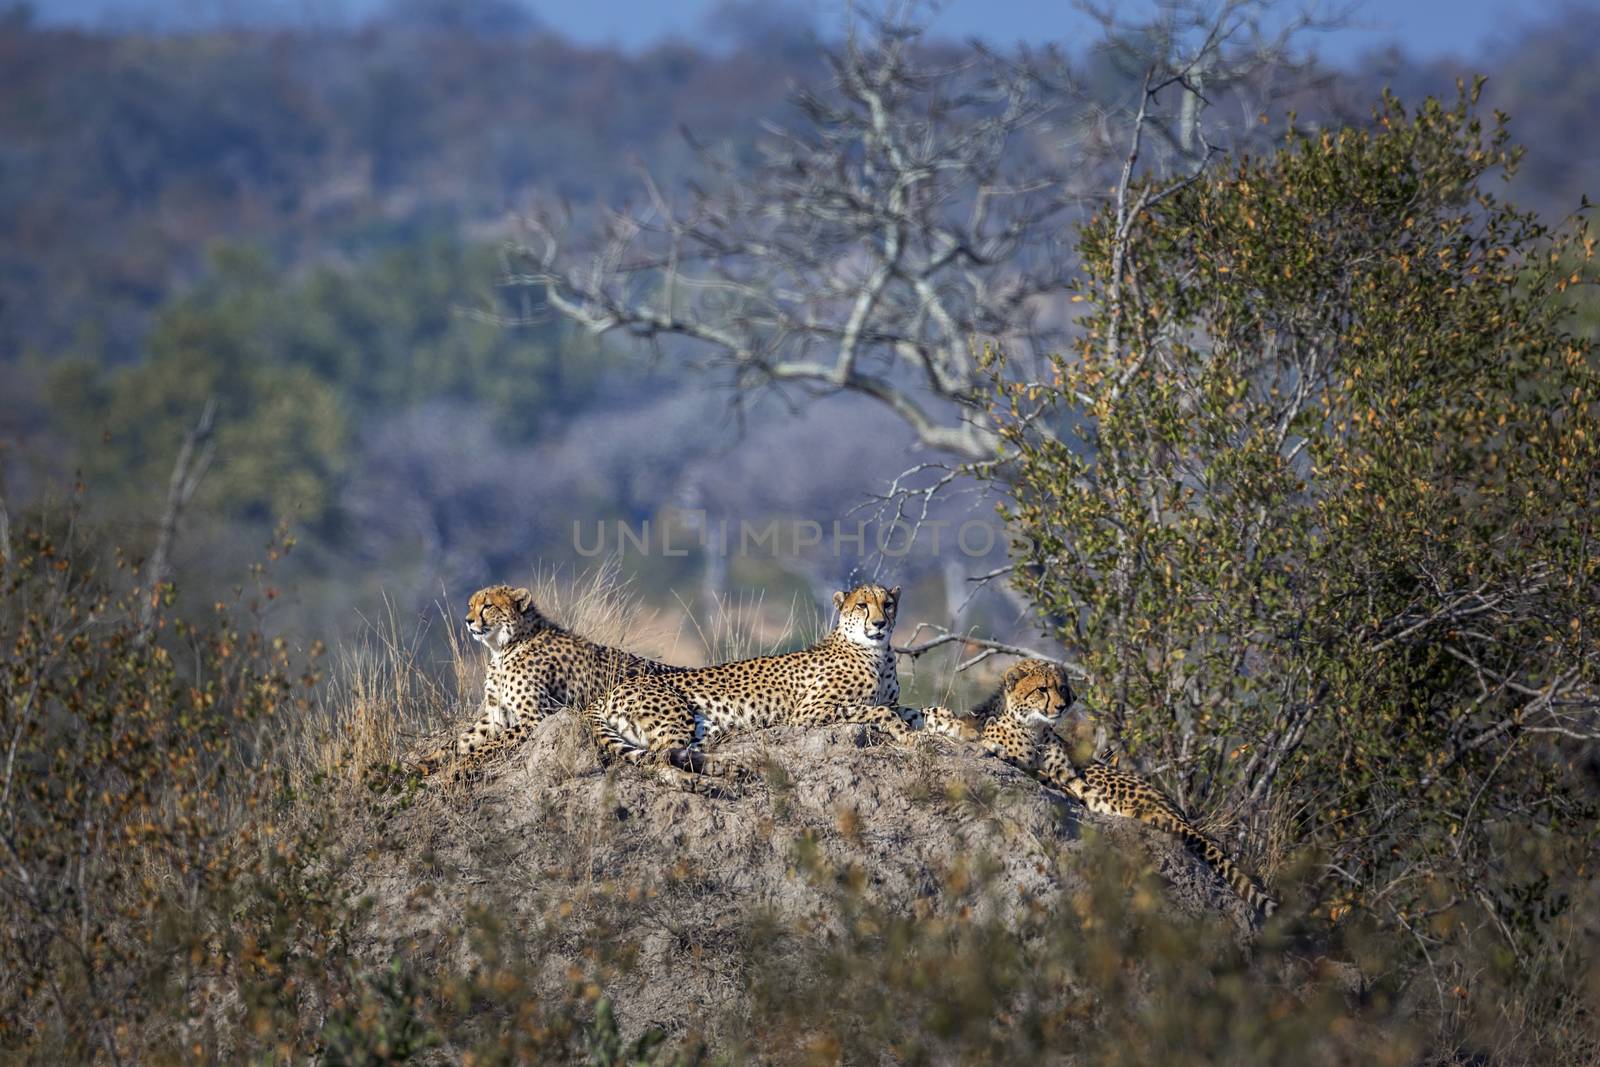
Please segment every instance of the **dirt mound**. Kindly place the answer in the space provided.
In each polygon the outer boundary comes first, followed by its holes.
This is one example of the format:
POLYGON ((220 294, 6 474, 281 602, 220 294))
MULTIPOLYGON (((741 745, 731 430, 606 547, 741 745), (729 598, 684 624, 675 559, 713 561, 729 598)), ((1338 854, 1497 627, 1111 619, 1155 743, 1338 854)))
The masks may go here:
POLYGON ((757 926, 780 921, 826 939, 839 921, 831 892, 842 878, 893 911, 920 915, 982 868, 1004 891, 980 897, 977 907, 1000 909, 1046 906, 1087 892, 1083 833, 1090 828, 1119 852, 1158 871, 1177 914, 1225 914, 1245 937, 1250 912, 1205 865, 1164 834, 1120 819, 1089 814, 1004 764, 956 742, 927 735, 910 748, 889 744, 865 727, 779 728, 730 741, 719 748, 764 772, 729 796, 693 795, 633 768, 603 769, 571 714, 548 718, 517 755, 476 781, 452 784, 387 817, 402 844, 384 854, 370 853, 361 877, 375 902, 373 940, 411 941, 432 928, 462 929, 469 903, 443 886, 476 885, 500 912, 499 922, 543 934, 531 939, 552 984, 571 980, 575 970, 602 967, 625 1034, 650 1026, 717 1030, 717 1019, 737 1018, 750 978, 757 926))

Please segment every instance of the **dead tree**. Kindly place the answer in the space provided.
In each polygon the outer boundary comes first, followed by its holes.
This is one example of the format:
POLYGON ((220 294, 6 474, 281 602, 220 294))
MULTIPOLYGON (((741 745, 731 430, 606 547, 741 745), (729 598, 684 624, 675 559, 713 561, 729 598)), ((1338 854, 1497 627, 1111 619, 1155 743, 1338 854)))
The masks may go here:
MULTIPOLYGON (((1082 7, 1102 25, 1101 46, 1090 55, 1099 91, 1058 52, 1000 55, 979 45, 960 50, 931 44, 912 4, 858 24, 838 49, 827 52, 828 84, 794 92, 795 122, 767 126, 753 165, 737 163, 701 146, 707 174, 679 187, 644 173, 642 200, 579 226, 565 206, 532 212, 509 259, 506 284, 524 293, 530 316, 558 313, 591 333, 625 335, 659 350, 665 345, 730 384, 736 406, 771 388, 794 402, 844 392, 863 393, 910 427, 930 455, 911 465, 886 496, 902 519, 905 507, 967 476, 984 473, 1004 489, 1003 459, 989 408, 1001 348, 1005 375, 1026 382, 1070 336, 1074 222, 1107 203, 1130 220, 1143 205, 1127 199, 1132 178, 1155 173, 1192 181, 1223 137, 1260 127, 1253 93, 1291 64, 1290 42, 1318 21, 1305 14, 1262 29, 1271 0, 1177 0, 1146 24, 1121 24, 1112 8, 1082 7), (1209 106, 1226 99, 1231 121, 1206 121, 1209 106)), ((1040 418, 1039 433, 1059 432, 1040 418)))
POLYGON ((1128 83, 1112 100, 1090 91, 1059 54, 1002 56, 976 45, 958 55, 927 42, 913 11, 895 9, 865 25, 825 56, 832 74, 828 85, 795 91, 796 123, 768 126, 752 168, 702 151, 709 175, 680 191, 646 173, 641 204, 607 212, 597 233, 580 240, 565 209, 527 215, 527 240, 514 250, 508 284, 534 288, 540 303, 594 333, 620 333, 652 343, 678 338, 706 364, 731 372, 740 400, 762 386, 865 393, 915 429, 919 441, 945 458, 968 464, 993 460, 997 443, 984 409, 990 382, 983 348, 1002 344, 1010 367, 1027 368, 1029 355, 1056 350, 1071 324, 1061 296, 1072 271, 1071 222, 1104 201, 1122 169, 1188 172, 1209 158, 1217 126, 1234 133, 1255 123, 1246 90, 1287 65, 1291 35, 1315 22, 1301 16, 1268 36, 1260 25, 1268 0, 1163 4, 1158 21, 1124 26, 1109 9, 1084 8, 1102 22, 1101 67, 1128 83), (1208 99, 1224 93, 1240 114, 1232 124, 1203 121, 1208 99))

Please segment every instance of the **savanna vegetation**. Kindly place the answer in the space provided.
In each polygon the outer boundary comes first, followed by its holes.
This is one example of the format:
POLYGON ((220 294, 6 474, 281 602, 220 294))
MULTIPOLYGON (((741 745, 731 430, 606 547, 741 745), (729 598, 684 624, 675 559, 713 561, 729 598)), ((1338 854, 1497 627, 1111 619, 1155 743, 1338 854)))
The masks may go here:
MULTIPOLYGON (((892 899, 811 829, 788 830, 797 781, 819 768, 774 749, 756 810, 768 826, 741 826, 734 838, 792 832, 776 848, 815 909, 773 910, 754 866, 737 873, 743 905, 697 931, 707 900, 708 861, 627 819, 625 805, 654 803, 662 788, 636 778, 594 785, 576 822, 558 817, 540 841, 539 878, 527 881, 522 833, 476 814, 481 785, 422 790, 396 773, 394 760, 414 732, 458 709, 452 685, 434 685, 394 634, 332 656, 302 656, 259 633, 259 614, 273 598, 269 567, 197 623, 143 610, 147 595, 114 560, 99 565, 70 528, 19 530, 7 565, 6 638, 15 658, 5 677, 4 981, 0 981, 0 1048, 26 1062, 581 1062, 586 1063, 851 1062, 888 1053, 905 1062, 1068 1057, 1094 1063, 1411 1062, 1462 1042, 1399 977, 1406 957, 1374 929, 1353 923, 1330 954, 1322 924, 1296 915, 1247 945, 1221 916, 1172 912, 1160 879, 1123 845, 1033 842, 1062 867, 1039 877, 1089 877, 1075 896, 1033 899, 1005 874, 1002 795, 928 753, 904 767, 857 755, 916 806, 972 835, 910 903, 892 899), (611 989, 652 983, 667 1001, 703 966, 740 985, 737 997, 664 1028, 641 1026, 611 989), (688 975, 656 975, 644 946, 664 934, 688 975), (470 864, 427 844, 453 836, 468 845, 470 864)), ((1556 1034, 1518 1034, 1516 1063, 1585 1047, 1586 1015, 1569 1003, 1556 1034)), ((827 822, 845 842, 893 841, 857 789, 827 822)), ((630 624, 604 589, 571 618, 601 632, 630 624)), ((540 760, 582 762, 587 742, 555 720, 558 742, 540 760)), ((898 846, 877 849, 887 870, 908 862, 898 846)), ((458 685, 470 691, 477 664, 460 658, 458 685)), ((1503 1048, 1492 1026, 1473 1047, 1503 1048)))
POLYGON ((1513 1030, 1532 1012, 1576 1007, 1549 965, 1592 936, 1584 905, 1592 886, 1596 789, 1592 761, 1600 647, 1595 479, 1600 468, 1600 351, 1573 330, 1573 287, 1593 285, 1593 242, 1585 216, 1556 233, 1498 199, 1495 178, 1518 162, 1501 116, 1484 125, 1471 87, 1453 104, 1432 100, 1413 110, 1386 96, 1371 131, 1294 133, 1279 151, 1181 187, 1138 185, 1083 230, 1082 342, 1054 360, 1049 381, 1007 386, 1001 400, 1016 471, 1011 519, 1025 546, 1023 582, 1079 651, 1110 746, 1155 767, 1190 804, 1217 809, 1307 866, 1302 905, 1334 930, 1367 923, 1402 940, 1442 1012, 1513 1030), (1035 434, 1038 419, 1067 428, 1061 437, 1035 434))
MULTIPOLYGON (((1259 938, 1241 943, 1221 922, 1173 914, 1136 860, 1112 850, 1076 854, 1091 888, 1057 903, 1015 907, 1013 887, 977 852, 914 912, 888 903, 805 833, 794 838, 791 869, 825 900, 826 937, 804 916, 752 911, 734 924, 744 995, 736 1019, 707 1014, 679 1030, 624 1028, 606 988, 640 966, 626 915, 558 877, 544 887, 472 877, 421 855, 416 892, 450 895, 472 920, 396 946, 371 937, 376 894, 357 877, 364 856, 403 852, 407 823, 460 816, 462 797, 419 790, 395 769, 410 732, 449 719, 474 669, 458 651, 458 678, 432 683, 397 640, 342 661, 262 633, 259 615, 276 596, 268 565, 199 617, 170 613, 171 590, 96 546, 70 512, 17 525, 5 554, 4 974, 0 1041, 27 1059, 594 1062, 953 1060, 1060 1056, 1093 1063, 1190 1062, 1583 1062, 1595 1056, 1593 830, 1595 351, 1569 328, 1571 285, 1588 277, 1585 237, 1560 237, 1492 198, 1483 176, 1514 161, 1500 126, 1481 127, 1466 96, 1456 105, 1383 103, 1375 130, 1295 136, 1280 150, 1154 196, 1131 183, 1126 204, 1084 227, 1084 339, 1047 381, 1007 387, 997 397, 1017 472, 1012 512, 1036 598, 1080 657, 1088 705, 1118 751, 1245 842, 1289 904, 1259 938), (1036 436, 1041 419, 1068 426, 1079 445, 1036 436)), ((934 790, 928 805, 985 804, 934 790)))
MULTIPOLYGON (((1025 353, 963 319, 971 333, 935 345, 913 280, 847 331, 848 273, 757 306, 708 285, 709 300, 667 299, 667 334, 743 315, 763 359, 710 369, 667 340, 652 378, 608 338, 595 309, 634 314, 663 288, 663 260, 621 258, 628 286, 597 273, 565 311, 535 291, 564 283, 554 254, 505 288, 537 242, 507 256, 480 220, 532 187, 611 195, 623 169, 606 152, 647 144, 651 166, 670 173, 691 151, 663 117, 690 113, 726 133, 777 103, 774 72, 817 70, 815 50, 778 35, 708 58, 686 44, 638 56, 581 52, 490 3, 460 15, 404 3, 365 27, 316 33, 84 34, 0 19, 0 121, 22 165, 0 178, 5 265, 0 419, 20 443, 0 483, 0 1056, 22 1062, 1589 1064, 1600 1060, 1600 349, 1581 139, 1569 136, 1589 67, 1570 47, 1537 46, 1573 76, 1509 77, 1497 100, 1525 101, 1515 125, 1464 82, 1455 93, 1279 117, 1237 152, 1218 155, 1177 107, 1172 126, 1142 125, 1167 92, 1198 107, 1193 66, 1142 95, 1101 55, 1088 82, 1138 111, 1111 193, 1045 205, 1052 268, 1067 282, 1060 345, 1025 353), (682 478, 706 442, 708 382, 744 392, 784 346, 849 335, 862 348, 841 389, 916 395, 892 359, 970 359, 926 412, 984 432, 914 485, 989 485, 1013 540, 1010 593, 1071 669, 1082 700, 1081 756, 1101 753, 1159 783, 1284 899, 1261 930, 1245 930, 1184 887, 1151 839, 1042 800, 1033 784, 933 742, 908 754, 852 734, 754 743, 764 772, 749 796, 672 798, 628 770, 603 772, 581 732, 559 716, 536 739, 536 767, 425 785, 402 771, 402 756, 477 707, 479 650, 461 646, 450 601, 468 580, 515 577, 574 517, 658 514, 665 499, 757 498, 775 510, 840 470, 880 470, 834 441, 899 441, 875 407, 828 424, 733 476, 682 478), (830 315, 776 337, 759 315, 820 306, 830 315), (1139 131, 1170 132, 1171 167, 1139 163, 1139 131), (1539 211, 1522 210, 1506 191, 1528 190, 1539 211), (61 115, 77 115, 78 139, 62 139, 61 115)), ((804 95, 790 169, 730 132, 718 175, 808 199, 803 238, 748 195, 700 229, 662 230, 743 280, 754 238, 768 236, 793 255, 777 271, 829 266, 818 250, 855 243, 889 264, 911 255, 839 222, 839 191, 907 173, 905 217, 875 199, 858 217, 893 228, 914 214, 931 228, 908 245, 941 270, 939 226, 972 207, 902 158, 898 170, 810 165, 893 151, 864 121, 886 98, 929 145, 973 145, 917 111, 923 66, 959 53, 911 35, 866 58, 886 82, 804 95)), ((544 580, 540 603, 588 635, 642 645, 663 616, 612 583, 544 580)), ((971 703, 1000 642, 950 639, 901 669, 929 702, 971 703)), ((806 627, 676 602, 705 659, 795 646, 806 627)), ((990 192, 1004 184, 1010 148, 961 157, 990 192)), ((1373 96, 1369 69, 1326 97, 1373 96)), ((700 577, 657 560, 659 585, 700 577)), ((974 116, 1018 95, 964 98, 974 116)))

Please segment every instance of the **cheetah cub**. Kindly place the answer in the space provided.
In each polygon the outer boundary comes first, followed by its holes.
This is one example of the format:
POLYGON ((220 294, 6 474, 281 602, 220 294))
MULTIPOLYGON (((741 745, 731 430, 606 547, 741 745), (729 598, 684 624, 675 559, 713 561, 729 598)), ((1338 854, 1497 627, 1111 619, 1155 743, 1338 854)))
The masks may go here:
POLYGON ((1004 674, 1000 691, 978 709, 977 715, 986 719, 980 742, 989 752, 1026 771, 1048 785, 1068 793, 1093 812, 1135 819, 1176 835, 1263 917, 1273 914, 1277 903, 1212 840, 1200 832, 1165 794, 1142 779, 1095 761, 1083 766, 1074 765, 1068 746, 1053 730, 1075 698, 1065 674, 1056 664, 1031 658, 1017 663, 1004 674))
MULTIPOLYGON (((903 742, 918 728, 975 741, 977 728, 956 718, 943 708, 900 709, 895 656, 890 640, 901 590, 869 584, 833 596, 839 615, 836 627, 816 645, 804 650, 664 674, 639 675, 621 682, 586 709, 586 720, 604 756, 636 764, 649 763, 695 776, 725 776, 745 773, 740 765, 708 755, 703 746, 728 734, 783 724, 808 726, 838 723, 866 723, 903 742)), ((676 779, 693 790, 698 784, 692 779, 676 779)))
POLYGON ((465 622, 470 635, 489 650, 489 661, 479 719, 452 742, 409 762, 416 770, 429 775, 454 758, 460 768, 521 743, 542 718, 565 707, 585 707, 621 679, 644 674, 664 674, 683 670, 597 643, 557 625, 537 609, 531 590, 496 584, 475 592, 469 600, 465 622))

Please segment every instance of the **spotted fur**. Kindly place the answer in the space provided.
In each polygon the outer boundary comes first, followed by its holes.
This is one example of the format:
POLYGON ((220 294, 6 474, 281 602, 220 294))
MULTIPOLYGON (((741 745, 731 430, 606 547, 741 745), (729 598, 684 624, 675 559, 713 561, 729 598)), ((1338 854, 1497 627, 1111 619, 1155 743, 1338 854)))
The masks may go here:
POLYGON ((976 729, 941 708, 899 709, 895 655, 890 644, 900 590, 864 585, 833 596, 839 615, 837 626, 815 646, 800 651, 663 674, 642 675, 622 681, 589 707, 585 718, 604 756, 626 762, 669 767, 696 777, 741 775, 746 768, 706 752, 704 745, 732 734, 781 724, 809 726, 836 723, 866 723, 903 742, 918 728, 975 739, 976 729))
POLYGON ((470 635, 488 649, 490 656, 479 720, 449 743, 413 761, 416 769, 427 775, 452 761, 461 769, 521 743, 542 718, 565 707, 585 707, 622 679, 642 675, 666 674, 683 670, 591 641, 560 626, 538 611, 529 589, 497 584, 480 590, 470 598, 465 622, 470 635))
POLYGON ((980 742, 989 752, 1029 772, 1045 783, 1067 793, 1093 812, 1135 819, 1176 835, 1197 854, 1252 907, 1270 917, 1277 903, 1213 841, 1197 829, 1171 799, 1145 780, 1095 761, 1080 766, 1073 761, 1069 747, 1053 730, 1074 699, 1068 679, 1058 665, 1032 658, 1016 664, 1005 675, 998 693, 978 709, 985 722, 980 742))

